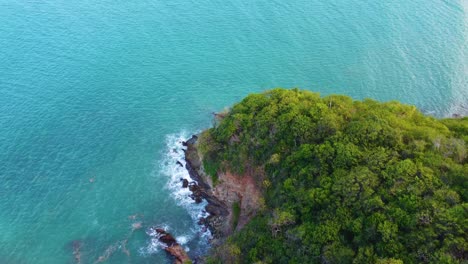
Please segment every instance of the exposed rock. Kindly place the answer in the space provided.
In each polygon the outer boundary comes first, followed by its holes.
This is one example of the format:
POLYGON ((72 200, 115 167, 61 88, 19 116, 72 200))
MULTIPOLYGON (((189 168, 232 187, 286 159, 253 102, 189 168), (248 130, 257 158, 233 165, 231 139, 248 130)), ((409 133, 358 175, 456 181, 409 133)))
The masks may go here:
POLYGON ((168 233, 163 229, 159 228, 157 228, 156 231, 160 236, 159 238, 160 242, 164 243, 165 245, 169 247, 174 245, 177 244, 177 243, 174 237, 168 233))
POLYGON ((209 203, 205 208, 207 212, 211 215, 216 216, 226 216, 229 212, 224 208, 220 206, 218 206, 214 204, 209 203))
POLYGON ((187 146, 192 145, 190 146, 194 146, 196 143, 198 139, 198 136, 196 135, 192 135, 192 137, 186 142, 187 146))
MULTIPOLYGON (((264 172, 260 169, 255 170, 242 175, 236 175, 228 171, 224 173, 218 173, 218 183, 214 189, 213 187, 213 195, 228 205, 228 208, 231 212, 234 204, 238 204, 240 207, 240 213, 236 229, 242 228, 257 212, 261 206, 262 197, 262 193, 255 180, 263 178, 264 172)), ((228 218, 230 227, 231 229, 233 223, 232 214, 228 218)), ((226 232, 230 232, 234 230, 229 230, 226 232)))
POLYGON ((179 161, 178 161, 175 163, 181 167, 183 167, 183 164, 179 161))
POLYGON ((193 193, 189 196, 197 203, 201 203, 204 195, 203 196, 204 191, 201 187, 196 184, 196 182, 191 182, 188 186, 189 190, 193 193))
POLYGON ((191 261, 184 249, 179 245, 175 245, 177 246, 173 246, 165 248, 166 252, 175 257, 174 264, 182 264, 189 263, 191 261))
POLYGON ((174 263, 175 264, 183 264, 191 261, 187 254, 181 245, 179 245, 174 237, 163 229, 159 228, 155 228, 157 229, 154 229, 158 235, 158 238, 160 242, 164 244, 164 248, 166 252, 175 258, 174 263))
POLYGON ((212 112, 213 116, 218 119, 220 120, 225 118, 226 117, 226 113, 221 112, 221 113, 212 112))
POLYGON ((189 140, 185 141, 182 142, 182 145, 188 147, 186 146, 193 145, 196 143, 196 142, 198 138, 198 136, 194 135, 192 135, 192 136, 189 140))
POLYGON ((199 225, 205 225, 206 223, 206 219, 202 217, 198 219, 200 220, 196 223, 199 225))
POLYGON ((234 175, 228 172, 218 174, 219 180, 216 186, 212 186, 211 179, 205 174, 197 147, 197 141, 198 137, 194 136, 186 142, 187 151, 185 151, 186 167, 190 176, 195 182, 189 184, 189 188, 192 193, 191 197, 197 202, 201 202, 201 198, 205 199, 209 204, 204 208, 210 215, 206 218, 197 222, 208 228, 211 232, 214 238, 212 244, 218 244, 233 231, 232 207, 235 202, 241 205, 241 212, 238 221, 237 228, 242 228, 255 214, 259 207, 259 202, 261 195, 259 188, 257 188, 254 180, 252 174, 248 174, 241 176, 234 175))
POLYGON ((189 184, 189 183, 187 179, 182 179, 182 188, 187 188, 189 184))
POLYGON ((186 150, 185 153, 186 165, 186 169, 188 170, 190 177, 205 189, 207 190, 211 189, 210 185, 204 180, 202 176, 203 172, 201 172, 201 162, 200 158, 198 154, 198 151, 194 145, 188 145, 186 150))

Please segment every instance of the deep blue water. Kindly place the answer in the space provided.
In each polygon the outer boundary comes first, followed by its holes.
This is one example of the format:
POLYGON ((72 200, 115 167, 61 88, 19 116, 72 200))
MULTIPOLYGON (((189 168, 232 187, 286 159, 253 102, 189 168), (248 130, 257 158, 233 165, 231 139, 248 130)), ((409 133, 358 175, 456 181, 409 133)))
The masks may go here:
POLYGON ((227 107, 250 93, 276 87, 297 87, 317 91, 323 94, 342 93, 357 99, 369 97, 381 100, 397 100, 416 105, 425 112, 437 116, 468 113, 468 4, 463 0, 418 0, 368 1, 350 0, 232 1, 210 0, 149 1, 0 0, 0 263, 11 264, 74 263, 73 245, 80 245, 81 263, 95 263, 100 258, 108 263, 164 263, 168 261, 164 253, 144 231, 153 225, 167 226, 193 255, 206 250, 206 240, 195 223, 200 207, 191 206, 185 192, 176 192, 179 178, 187 175, 174 164, 180 157, 180 139, 209 126, 211 121, 210 113, 227 107), (140 222, 144 228, 132 231, 132 225, 140 222))

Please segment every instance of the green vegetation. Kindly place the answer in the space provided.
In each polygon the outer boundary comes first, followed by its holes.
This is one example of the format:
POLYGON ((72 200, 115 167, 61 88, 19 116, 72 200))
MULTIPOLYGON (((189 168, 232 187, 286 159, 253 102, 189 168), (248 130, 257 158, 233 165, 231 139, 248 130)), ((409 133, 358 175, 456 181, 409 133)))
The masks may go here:
POLYGON ((238 224, 238 221, 240 216, 240 212, 241 210, 239 202, 234 202, 232 206, 233 221, 232 219, 233 230, 235 230, 238 224))
POLYGON ((203 166, 205 170, 205 171, 211 178, 214 186, 216 186, 218 179, 217 171, 219 170, 219 163, 215 162, 208 162, 208 160, 203 160, 203 166))
POLYGON ((230 110, 216 126, 203 134, 202 151, 206 164, 217 164, 217 169, 234 171, 240 174, 262 167, 267 175, 258 175, 258 186, 262 187, 266 205, 250 223, 230 237, 224 246, 217 248, 212 263, 468 263, 467 229, 468 225, 468 167, 467 160, 468 132, 468 118, 439 120, 422 114, 415 107, 393 102, 380 103, 372 100, 354 101, 350 97, 334 95, 321 98, 318 94, 305 91, 276 89, 262 94, 250 95, 230 110))

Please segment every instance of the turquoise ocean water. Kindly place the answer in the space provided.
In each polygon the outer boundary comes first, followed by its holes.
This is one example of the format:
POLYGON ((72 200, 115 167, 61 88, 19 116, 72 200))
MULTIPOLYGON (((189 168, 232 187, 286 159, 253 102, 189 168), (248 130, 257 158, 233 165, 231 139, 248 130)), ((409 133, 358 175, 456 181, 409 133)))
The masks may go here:
POLYGON ((206 0, 150 1, 0 0, 0 264, 40 264, 75 263, 75 255, 83 263, 168 263, 166 255, 146 231, 153 225, 167 227, 193 255, 204 253, 207 237, 195 223, 202 206, 194 206, 178 186, 178 179, 188 175, 174 163, 181 157, 180 139, 211 125, 211 112, 221 110, 251 93, 275 87, 299 87, 327 94, 342 93, 358 99, 370 97, 382 100, 398 100, 416 105, 425 112, 438 116, 468 113, 468 3, 464 0, 402 0, 380 1, 340 0, 294 0, 288 1, 206 0))

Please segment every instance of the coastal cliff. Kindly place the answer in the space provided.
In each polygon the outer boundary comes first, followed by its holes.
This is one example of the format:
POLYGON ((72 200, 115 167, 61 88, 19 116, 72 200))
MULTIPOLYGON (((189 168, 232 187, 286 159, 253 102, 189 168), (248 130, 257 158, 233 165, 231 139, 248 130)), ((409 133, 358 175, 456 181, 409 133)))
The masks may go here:
POLYGON ((205 225, 209 229, 213 236, 212 245, 220 245, 224 239, 234 231, 240 229, 254 216, 261 205, 261 192, 253 178, 253 174, 236 175, 228 171, 223 172, 221 171, 217 172, 217 180, 215 184, 211 178, 205 171, 202 164, 201 154, 198 147, 199 136, 194 135, 187 141, 183 143, 187 148, 185 152, 186 168, 194 182, 188 186, 192 192, 192 197, 195 201, 199 201, 204 198, 208 203, 205 209, 209 216, 200 220, 199 224, 205 225))

